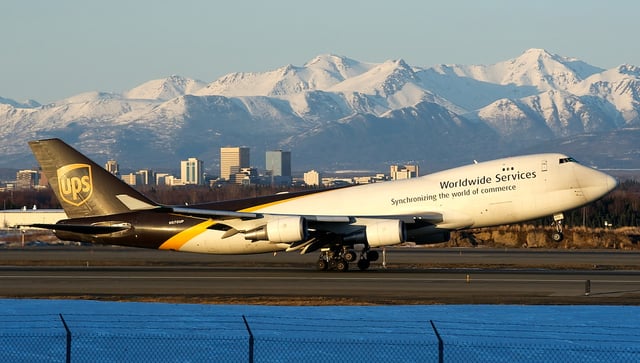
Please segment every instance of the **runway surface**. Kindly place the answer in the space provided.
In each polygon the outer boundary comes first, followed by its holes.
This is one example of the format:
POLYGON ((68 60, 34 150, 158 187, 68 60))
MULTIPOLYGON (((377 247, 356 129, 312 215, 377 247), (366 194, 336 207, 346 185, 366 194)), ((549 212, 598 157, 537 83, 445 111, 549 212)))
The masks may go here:
POLYGON ((277 304, 287 305, 360 304, 620 304, 640 305, 640 252, 607 250, 585 251, 502 249, 426 249, 390 248, 386 250, 384 268, 381 260, 373 264, 369 271, 321 272, 315 270, 316 254, 306 255, 287 253, 241 256, 221 256, 98 246, 94 247, 41 247, 0 250, 0 298, 79 298, 119 300, 208 303, 277 304))

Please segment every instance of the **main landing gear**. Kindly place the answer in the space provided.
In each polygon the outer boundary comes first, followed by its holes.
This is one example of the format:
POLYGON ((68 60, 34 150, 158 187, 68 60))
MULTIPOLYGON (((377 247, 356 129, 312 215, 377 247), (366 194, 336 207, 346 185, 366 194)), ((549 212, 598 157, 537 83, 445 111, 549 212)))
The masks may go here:
POLYGON ((554 221, 552 224, 556 229, 556 231, 551 234, 551 237, 553 241, 558 242, 562 241, 564 237, 563 232, 562 223, 564 219, 564 217, 563 213, 557 213, 553 215, 554 221))
POLYGON ((349 270, 349 263, 357 261, 357 265, 360 270, 365 270, 369 268, 372 261, 376 261, 379 257, 378 251, 372 251, 366 246, 359 255, 356 251, 345 246, 337 246, 323 249, 322 248, 320 256, 316 264, 318 270, 323 271, 331 269, 343 272, 349 270))

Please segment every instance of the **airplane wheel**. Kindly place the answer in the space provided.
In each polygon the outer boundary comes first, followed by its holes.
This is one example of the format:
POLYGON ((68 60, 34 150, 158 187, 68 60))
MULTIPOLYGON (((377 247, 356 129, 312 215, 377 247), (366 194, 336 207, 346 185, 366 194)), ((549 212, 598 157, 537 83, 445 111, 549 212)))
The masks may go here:
POLYGON ((324 271, 328 269, 328 263, 322 258, 318 260, 316 264, 317 270, 322 271, 324 271))
POLYGON ((345 252, 343 258, 348 262, 352 262, 356 260, 357 256, 354 250, 349 250, 345 252))
POLYGON ((366 259, 370 261, 377 261, 379 257, 379 253, 376 251, 372 250, 367 252, 367 257, 366 259))
POLYGON ((370 266, 370 261, 366 259, 360 259, 357 264, 359 269, 362 270, 367 270, 370 266))
POLYGON ((560 232, 555 232, 551 234, 552 241, 559 242, 563 240, 563 234, 560 232))
POLYGON ((336 270, 340 272, 344 272, 348 270, 349 265, 347 261, 343 259, 339 259, 338 261, 337 259, 335 266, 336 270))

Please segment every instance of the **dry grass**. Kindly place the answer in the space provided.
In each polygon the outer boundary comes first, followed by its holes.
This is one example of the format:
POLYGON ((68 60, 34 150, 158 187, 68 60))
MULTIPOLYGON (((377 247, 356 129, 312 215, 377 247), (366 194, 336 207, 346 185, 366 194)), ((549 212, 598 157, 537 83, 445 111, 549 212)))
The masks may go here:
POLYGON ((484 245, 493 247, 530 248, 594 249, 615 249, 632 250, 639 249, 640 235, 640 227, 624 227, 613 229, 577 227, 564 228, 564 240, 558 243, 550 239, 550 234, 555 231, 553 227, 538 227, 531 225, 513 225, 488 228, 482 228, 464 232, 454 233, 448 245, 452 247, 465 246, 471 244, 484 245))

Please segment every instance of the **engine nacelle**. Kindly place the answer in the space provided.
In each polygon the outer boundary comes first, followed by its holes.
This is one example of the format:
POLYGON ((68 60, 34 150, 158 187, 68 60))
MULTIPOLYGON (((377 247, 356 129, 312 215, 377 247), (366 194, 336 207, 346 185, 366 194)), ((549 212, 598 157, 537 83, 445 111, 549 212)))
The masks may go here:
POLYGON ((406 229, 404 223, 399 220, 382 220, 378 222, 366 225, 364 230, 344 237, 344 242, 355 243, 367 243, 371 247, 379 247, 393 245, 405 242, 406 240, 406 229))
POLYGON ((449 241, 451 234, 449 230, 445 230, 437 228, 433 226, 429 226, 420 228, 408 230, 407 235, 407 241, 416 243, 420 245, 441 243, 449 241))
POLYGON ((451 235, 449 231, 442 231, 442 232, 426 235, 414 240, 410 236, 407 241, 414 242, 419 245, 432 244, 436 244, 446 242, 450 240, 450 235, 451 235))
POLYGON ((306 239, 307 235, 307 229, 306 220, 300 216, 287 216, 285 217, 279 217, 268 222, 265 226, 253 231, 245 233, 245 239, 254 241, 265 240, 276 243, 288 243, 300 241, 306 239))

